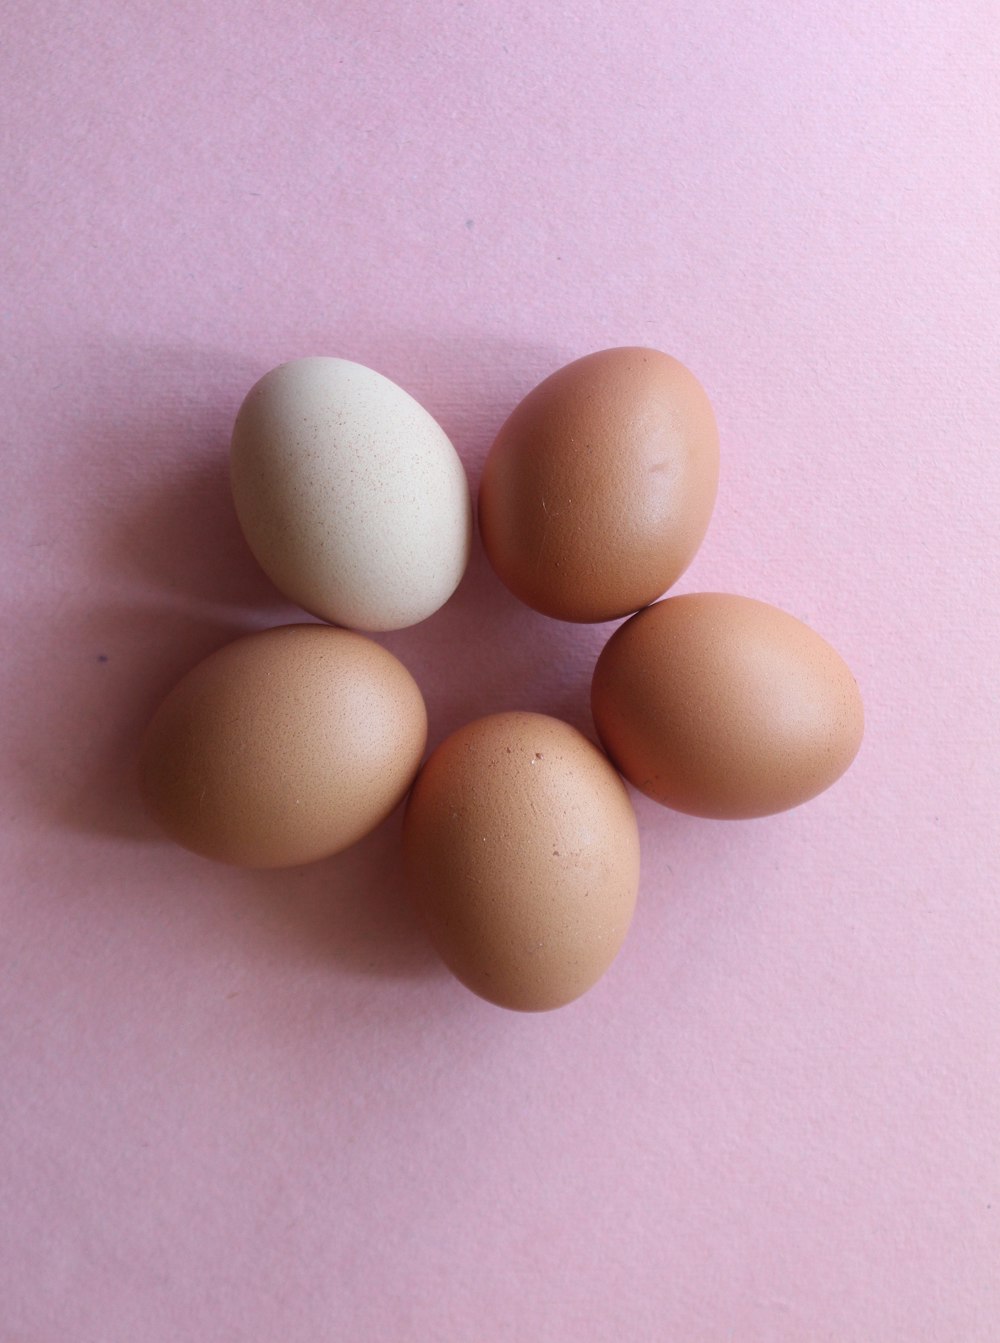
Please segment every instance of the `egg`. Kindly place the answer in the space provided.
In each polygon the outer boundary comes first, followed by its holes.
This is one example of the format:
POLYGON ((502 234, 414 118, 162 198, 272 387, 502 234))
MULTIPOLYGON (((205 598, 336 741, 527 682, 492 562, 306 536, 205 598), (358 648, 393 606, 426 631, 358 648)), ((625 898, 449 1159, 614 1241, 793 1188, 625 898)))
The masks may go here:
POLYGON ((760 817, 794 807, 826 789, 842 775, 858 753, 863 733, 863 707, 857 684, 841 656, 810 627, 774 606, 740 596, 705 592, 671 597, 636 614, 614 633, 598 658, 592 682, 592 713, 602 744, 627 779, 650 798, 677 810, 708 818, 760 817))
POLYGON ((479 494, 479 520, 484 546, 497 575, 519 599, 542 613, 567 621, 602 622, 630 614, 661 596, 687 569, 707 530, 716 495, 719 464, 718 435, 710 400, 694 375, 679 361, 652 348, 624 347, 592 353, 556 371, 531 391, 507 418, 487 456, 479 494))
POLYGON ((410 674, 392 654, 362 635, 320 624, 300 624, 248 635, 217 650, 182 678, 155 713, 145 733, 140 752, 140 786, 151 814, 174 840, 197 853, 230 864, 266 868, 307 863, 338 852, 367 834, 398 805, 412 782, 425 747, 427 722, 422 694, 410 674))
POLYGON ((413 895, 439 953, 452 972, 473 992, 495 1004, 520 1011, 546 1011, 574 1001, 600 978, 619 950, 633 914, 639 874, 638 828, 627 790, 603 753, 569 724, 544 715, 511 711, 479 719, 456 731, 434 751, 418 777, 405 812, 403 839, 406 872, 413 895))
POLYGON ((231 446, 231 484, 240 525, 257 560, 282 593, 314 615, 339 625, 372 632, 409 627, 437 611, 456 589, 468 562, 472 522, 471 500, 464 469, 444 430, 408 392, 377 372, 342 358, 311 357, 286 363, 265 374, 248 393, 236 417, 231 446))

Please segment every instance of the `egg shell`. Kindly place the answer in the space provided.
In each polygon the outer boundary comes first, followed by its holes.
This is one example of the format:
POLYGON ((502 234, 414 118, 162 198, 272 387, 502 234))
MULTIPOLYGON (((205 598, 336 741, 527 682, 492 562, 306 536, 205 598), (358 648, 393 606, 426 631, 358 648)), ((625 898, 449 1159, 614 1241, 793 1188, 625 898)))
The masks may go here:
POLYGON ((340 625, 373 632, 412 626, 440 608, 455 590, 467 566, 472 528, 471 498, 463 466, 443 429, 413 397, 380 373, 342 358, 311 357, 283 364, 263 376, 248 393, 236 417, 231 446, 231 481, 236 510, 247 541, 262 568, 285 595, 316 616, 340 625))
POLYGON ((479 494, 479 520, 484 546, 497 575, 516 596, 539 612, 568 621, 597 622, 626 616, 656 599, 678 579, 694 557, 709 524, 717 490, 719 463, 718 432, 709 399, 695 376, 679 361, 652 348, 622 347, 590 354, 554 372, 520 402, 499 432, 486 461, 479 494))
POLYGON ((601 742, 626 778, 654 800, 680 811, 713 818, 749 818, 783 811, 808 800, 834 783, 855 759, 863 735, 863 707, 857 684, 843 659, 817 632, 787 613, 762 602, 736 595, 705 593, 671 597, 636 614, 613 634, 598 659, 592 682, 592 711, 601 742))
POLYGON ((472 991, 496 1005, 523 1011, 543 1011, 565 1005, 589 989, 608 967, 621 946, 633 914, 639 874, 638 828, 627 790, 606 757, 578 731, 562 721, 539 714, 512 712, 482 718, 459 729, 433 752, 415 783, 404 819, 404 854, 409 885, 436 947, 449 968, 472 991))
POLYGON ((422 694, 408 671, 391 653, 359 634, 316 623, 281 627, 243 637, 216 651, 182 678, 155 713, 143 738, 140 755, 141 788, 150 812, 172 838, 194 852, 230 864, 265 868, 307 863, 340 851, 371 831, 402 800, 416 772, 426 743, 427 719, 422 694))

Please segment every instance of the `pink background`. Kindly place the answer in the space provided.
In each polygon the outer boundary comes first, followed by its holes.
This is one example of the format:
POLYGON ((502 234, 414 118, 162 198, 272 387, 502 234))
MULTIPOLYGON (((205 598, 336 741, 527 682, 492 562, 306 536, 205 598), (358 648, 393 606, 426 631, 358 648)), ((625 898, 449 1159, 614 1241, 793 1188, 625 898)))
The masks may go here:
MULTIPOLYGON (((1000 1337, 1000 871, 997 836, 1000 210, 997 9, 993 0, 813 0, 798 6, 713 1, 372 4, 13 0, 3 52, 2 363, 2 858, 0 1339, 5 1343, 175 1343, 179 1340, 771 1341, 991 1341, 1000 1337), (476 480, 490 437, 519 396, 565 359, 616 342, 663 346, 697 370, 719 411, 724 471, 714 525, 682 589, 725 588, 773 600, 825 632, 857 671, 869 727, 858 764, 833 791, 799 811, 762 822, 713 825, 638 803, 645 869, 633 935, 607 979, 573 1008, 537 1018, 505 1014, 467 995, 438 967, 400 893, 398 815, 354 851, 312 868, 269 875, 223 870, 169 846, 139 812, 132 775, 136 735, 157 699, 192 662, 240 630, 296 618, 254 566, 235 525, 225 483, 227 432, 243 392, 271 364, 314 351, 360 359, 399 381, 442 419, 476 480)), ((477 554, 458 596, 426 625, 385 638, 425 686, 435 740, 471 715, 514 706, 557 712, 588 728, 587 682, 607 629, 560 626, 517 606, 477 554)))

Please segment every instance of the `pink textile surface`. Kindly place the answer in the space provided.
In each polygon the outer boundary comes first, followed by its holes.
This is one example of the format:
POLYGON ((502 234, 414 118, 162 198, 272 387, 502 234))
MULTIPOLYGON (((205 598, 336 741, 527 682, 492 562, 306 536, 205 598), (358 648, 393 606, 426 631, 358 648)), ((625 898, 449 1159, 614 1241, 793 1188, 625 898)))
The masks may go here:
MULTIPOLYGON (((994 1343, 1000 1335, 1000 853, 998 849, 1000 408, 1000 121, 995 0, 810 0, 795 6, 696 0, 375 3, 11 0, 0 54, 3 714, 0 1029, 0 1343, 176 1343, 180 1340, 783 1343, 994 1343), (132 777, 137 733, 177 675, 236 632, 297 618, 254 565, 236 526, 225 479, 228 431, 243 392, 272 364, 312 352, 359 359, 403 384, 443 422, 476 482, 493 433, 521 395, 559 364, 593 349, 634 342, 664 347, 694 368, 717 406, 723 476, 712 530, 679 590, 726 589, 768 599, 815 625, 849 660, 867 701, 867 739, 855 767, 832 791, 799 810, 761 822, 710 824, 637 801, 645 863, 637 917, 621 958, 590 995, 555 1015, 516 1016, 480 1003, 439 968, 400 890, 399 813, 354 850, 308 869, 263 873, 222 869, 169 845, 141 814, 132 777)), ((456 598, 424 625, 383 638, 421 681, 435 741, 470 716, 513 706, 553 712, 589 730, 589 670, 611 627, 571 627, 536 616, 507 595, 478 551, 456 598)))

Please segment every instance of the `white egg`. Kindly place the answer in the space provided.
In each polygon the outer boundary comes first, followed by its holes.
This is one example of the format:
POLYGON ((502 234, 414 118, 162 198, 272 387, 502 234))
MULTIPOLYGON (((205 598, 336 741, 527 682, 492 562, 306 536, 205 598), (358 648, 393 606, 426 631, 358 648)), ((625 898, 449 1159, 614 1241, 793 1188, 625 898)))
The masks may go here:
POLYGON ((232 438, 231 479, 236 509, 244 534, 258 562, 281 591, 311 613, 336 624, 368 631, 384 631, 414 625, 440 608, 454 592, 467 566, 472 532, 471 500, 467 479, 455 449, 439 424, 413 397, 384 376, 360 364, 338 358, 312 357, 285 363, 266 374, 249 391, 237 415, 232 438))

